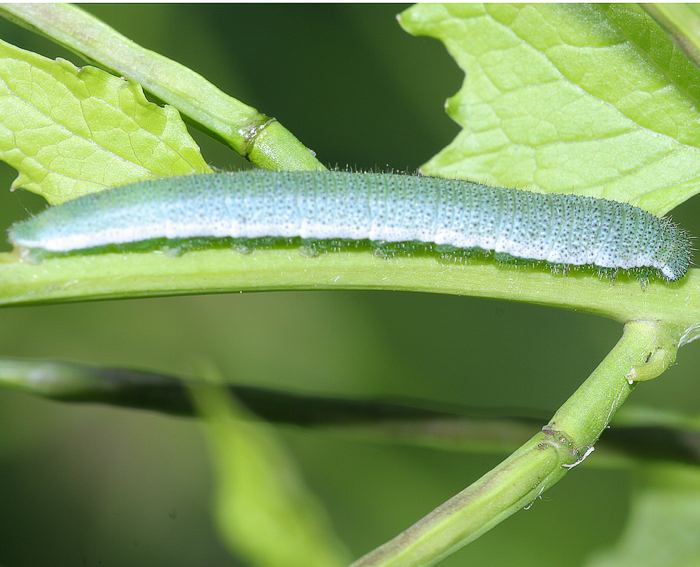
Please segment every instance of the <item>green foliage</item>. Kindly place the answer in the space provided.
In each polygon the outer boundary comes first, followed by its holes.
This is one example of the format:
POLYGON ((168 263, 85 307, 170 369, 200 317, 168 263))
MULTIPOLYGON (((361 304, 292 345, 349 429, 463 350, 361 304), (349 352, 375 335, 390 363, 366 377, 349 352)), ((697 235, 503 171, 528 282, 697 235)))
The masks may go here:
POLYGON ((647 14, 635 5, 538 4, 534 5, 457 5, 419 4, 402 13, 400 20, 407 32, 439 38, 467 75, 461 91, 447 102, 448 113, 464 128, 454 141, 421 168, 424 174, 476 179, 487 183, 545 191, 577 193, 627 201, 661 215, 700 191, 700 73, 647 14))
MULTIPOLYGON (((658 214, 666 212, 696 193, 700 182, 699 72, 646 12, 632 6, 537 5, 417 5, 400 17, 407 31, 441 38, 467 75, 463 90, 448 103, 448 111, 464 129, 453 143, 423 166, 426 173, 548 191, 576 192, 632 202, 658 214)), ((555 275, 524 266, 513 270, 477 260, 465 265, 446 265, 433 258, 403 257, 385 261, 362 252, 346 252, 309 258, 272 250, 243 255, 226 250, 200 250, 177 257, 154 253, 130 253, 58 258, 33 266, 8 254, 0 255, 0 303, 21 304, 65 300, 267 289, 356 288, 408 290, 496 297, 585 310, 629 323, 619 344, 556 414, 549 426, 475 484, 357 565, 426 564, 471 541, 540 495, 586 454, 635 385, 633 379, 654 378, 673 362, 677 345, 696 333, 700 323, 700 271, 694 270, 678 285, 653 283, 643 290, 635 280, 603 281, 590 274, 555 275)), ((2 157, 20 170, 20 184, 56 203, 86 192, 147 177, 208 170, 175 109, 259 165, 273 169, 323 167, 284 127, 215 88, 198 74, 137 45, 79 9, 57 5, 27 7, 5 7, 3 11, 98 64, 133 79, 173 107, 161 108, 145 100, 139 86, 90 67, 80 70, 3 44, 0 67, 5 89, 0 115, 2 157)), ((256 565, 338 565, 345 555, 319 506, 300 480, 294 465, 269 428, 250 422, 240 408, 217 395, 198 390, 195 396, 209 424, 209 436, 218 479, 217 511, 220 528, 231 548, 256 565)), ((692 527, 697 521, 697 480, 672 493, 669 488, 685 485, 675 476, 658 479, 662 490, 643 492, 635 505, 635 518, 621 544, 595 567, 655 556, 652 546, 654 510, 662 510, 668 524, 681 521, 683 527, 663 532, 665 550, 678 542, 691 565, 698 555, 692 527)))
POLYGON ((64 60, 51 60, 0 41, 0 157, 18 170, 20 174, 13 185, 43 195, 50 203, 55 204, 104 188, 156 176, 184 174, 210 171, 189 134, 176 109, 169 106, 162 108, 146 100, 139 85, 113 76, 93 67, 78 68, 64 60))

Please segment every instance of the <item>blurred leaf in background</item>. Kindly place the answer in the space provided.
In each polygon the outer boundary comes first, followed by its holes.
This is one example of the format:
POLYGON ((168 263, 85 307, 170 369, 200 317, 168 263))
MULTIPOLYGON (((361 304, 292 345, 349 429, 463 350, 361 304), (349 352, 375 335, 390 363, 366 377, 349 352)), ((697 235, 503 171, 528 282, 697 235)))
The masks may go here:
POLYGON ((627 526, 619 542, 609 551, 600 554, 587 563, 587 567, 692 567, 700 564, 700 539, 697 534, 700 523, 700 472, 697 467, 667 466, 650 467, 638 474, 627 526))
POLYGON ((296 465, 271 428, 260 422, 253 422, 250 415, 222 389, 210 388, 194 388, 192 392, 205 422, 211 457, 216 472, 218 489, 215 498, 216 513, 220 531, 233 553, 245 557, 252 566, 271 567, 285 565, 291 567, 339 567, 349 562, 349 556, 329 526, 329 521, 320 502, 306 487, 299 475, 296 465))

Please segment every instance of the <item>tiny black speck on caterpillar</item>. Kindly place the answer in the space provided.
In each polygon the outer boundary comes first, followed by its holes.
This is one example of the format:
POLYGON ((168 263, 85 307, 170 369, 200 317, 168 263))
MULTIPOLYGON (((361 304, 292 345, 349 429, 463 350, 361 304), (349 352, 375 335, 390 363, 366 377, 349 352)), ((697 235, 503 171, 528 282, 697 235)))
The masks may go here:
POLYGON ((658 217, 629 204, 578 195, 537 193, 489 186, 465 181, 395 174, 334 172, 271 172, 261 170, 232 173, 221 173, 154 179, 84 196, 48 209, 30 219, 16 223, 9 229, 9 238, 16 248, 31 255, 90 253, 115 247, 153 248, 169 241, 184 242, 202 239, 228 239, 242 247, 252 248, 274 239, 292 239, 332 249, 341 243, 363 242, 383 246, 427 247, 447 255, 483 251, 516 259, 546 262, 554 266, 589 266, 603 270, 656 273, 669 282, 683 278, 691 259, 690 237, 667 218, 658 217))

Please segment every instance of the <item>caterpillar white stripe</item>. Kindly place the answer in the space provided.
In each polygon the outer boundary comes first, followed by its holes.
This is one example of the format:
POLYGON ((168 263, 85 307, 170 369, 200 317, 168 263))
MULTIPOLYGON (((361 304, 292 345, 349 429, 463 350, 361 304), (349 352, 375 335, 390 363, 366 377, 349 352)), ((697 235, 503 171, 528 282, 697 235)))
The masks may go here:
POLYGON ((404 242, 447 249, 491 251, 516 258, 569 266, 591 266, 604 269, 657 271, 666 280, 677 280, 687 272, 691 256, 688 236, 667 218, 658 217, 628 204, 575 195, 537 193, 489 186, 463 181, 394 174, 331 172, 282 172, 250 171, 165 178, 142 182, 88 195, 49 209, 10 228, 9 237, 14 246, 23 251, 58 254, 82 252, 165 239, 179 241, 197 238, 233 238, 255 243, 255 239, 298 238, 307 241, 344 240, 377 243, 404 242))

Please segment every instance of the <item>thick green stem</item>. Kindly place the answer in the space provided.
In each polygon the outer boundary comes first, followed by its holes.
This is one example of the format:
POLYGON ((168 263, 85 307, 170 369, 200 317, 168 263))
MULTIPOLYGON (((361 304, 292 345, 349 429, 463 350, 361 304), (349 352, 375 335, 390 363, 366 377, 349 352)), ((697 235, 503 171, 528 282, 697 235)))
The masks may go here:
POLYGON ((680 283, 651 282, 644 288, 637 280, 620 277, 615 283, 580 271, 554 277, 549 271, 520 266, 514 267, 500 266, 491 261, 472 260, 467 263, 456 263, 425 255, 401 256, 388 259, 380 258, 368 251, 335 252, 308 257, 293 249, 262 249, 245 255, 227 248, 185 252, 181 257, 158 252, 86 255, 49 259, 34 264, 21 260, 13 254, 0 254, 0 305, 34 304, 65 301, 248 291, 315 289, 377 289, 467 295, 529 302, 591 312, 623 322, 638 319, 671 321, 688 330, 687 341, 694 337, 693 331, 700 321, 700 270, 694 270, 680 283))
MULTIPOLYGON (((677 328, 650 321, 633 321, 626 325, 622 338, 581 387, 569 398, 545 427, 502 463, 398 536, 354 563, 354 567, 424 566, 431 565, 472 541, 536 499, 586 457, 614 414, 635 387, 628 375, 633 368, 645 368, 649 363, 651 354, 678 342, 677 328)), ((655 372, 662 373, 663 365, 652 363, 655 372)))
POLYGON ((103 68, 113 71, 138 83, 159 99, 175 107, 192 122, 206 130, 260 167, 276 170, 310 170, 325 169, 312 153, 282 125, 251 107, 226 94, 190 69, 159 54, 143 48, 78 7, 67 4, 3 4, 0 8, 0 15, 41 34, 103 68))

